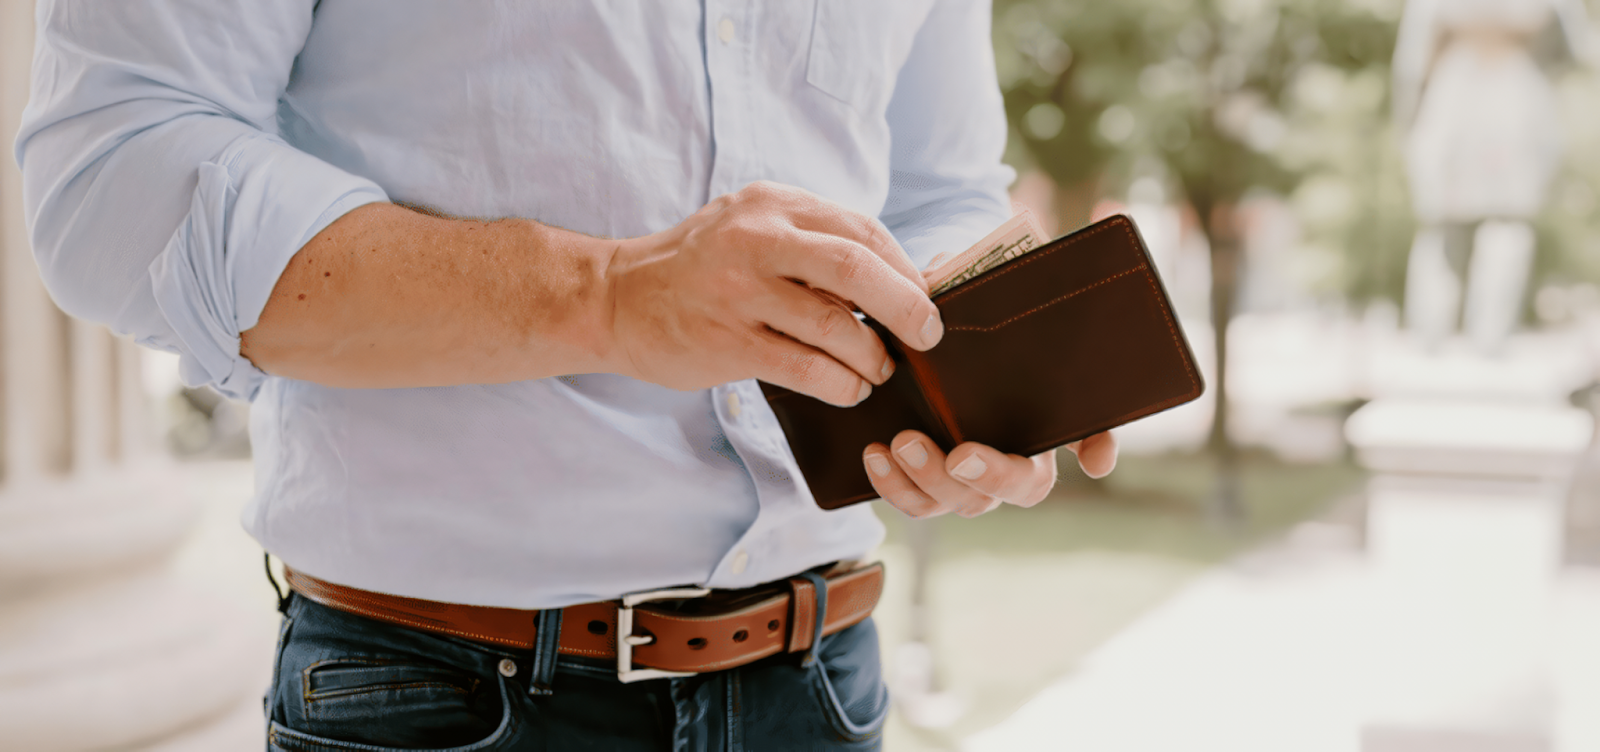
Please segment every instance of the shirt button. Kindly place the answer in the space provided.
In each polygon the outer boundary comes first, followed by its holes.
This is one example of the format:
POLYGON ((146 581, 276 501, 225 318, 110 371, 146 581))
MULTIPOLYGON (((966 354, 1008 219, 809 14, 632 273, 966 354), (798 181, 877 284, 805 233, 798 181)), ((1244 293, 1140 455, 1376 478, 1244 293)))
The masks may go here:
POLYGON ((516 663, 511 659, 505 658, 500 660, 498 667, 498 671, 501 675, 509 678, 515 676, 518 670, 516 663))
POLYGON ((718 26, 718 38, 725 44, 729 43, 733 40, 735 33, 735 26, 731 18, 724 17, 720 22, 718 26))
POLYGON ((726 400, 727 412, 730 418, 737 419, 741 412, 741 405, 737 393, 731 391, 727 393, 726 400))
POLYGON ((733 575, 740 575, 744 573, 750 560, 747 551, 741 550, 736 553, 730 566, 730 570, 733 575))

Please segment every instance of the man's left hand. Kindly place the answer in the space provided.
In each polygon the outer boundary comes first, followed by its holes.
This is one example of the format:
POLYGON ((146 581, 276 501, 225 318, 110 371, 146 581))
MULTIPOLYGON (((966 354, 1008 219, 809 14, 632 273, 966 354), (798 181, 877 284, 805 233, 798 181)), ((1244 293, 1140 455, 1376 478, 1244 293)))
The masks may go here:
MULTIPOLYGON (((880 497, 912 518, 927 518, 950 512, 971 518, 1007 503, 1029 507, 1044 499, 1056 481, 1057 469, 1054 450, 1030 458, 998 451, 986 445, 970 442, 957 446, 947 457, 925 433, 908 430, 897 435, 888 447, 876 442, 863 451, 867 474, 880 497)), ((1083 472, 1093 478, 1103 477, 1115 467, 1118 446, 1112 433, 1106 431, 1065 447, 1076 455, 1083 472)))

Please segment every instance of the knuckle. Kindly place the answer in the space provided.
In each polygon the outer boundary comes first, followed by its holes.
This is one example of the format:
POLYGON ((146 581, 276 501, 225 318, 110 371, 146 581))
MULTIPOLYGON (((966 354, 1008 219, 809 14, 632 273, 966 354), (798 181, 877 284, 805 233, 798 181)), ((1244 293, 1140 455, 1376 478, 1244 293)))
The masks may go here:
POLYGON ((752 275, 743 268, 731 266, 719 270, 714 274, 713 295, 723 304, 747 299, 754 280, 752 275))
POLYGON ((875 218, 868 215, 859 215, 861 227, 868 246, 876 251, 882 252, 888 247, 890 238, 886 228, 875 218))
POLYGON ((742 245, 748 240, 753 231, 750 222, 742 217, 731 217, 715 224, 711 230, 718 242, 735 246, 742 245))
POLYGON ((1054 485, 1054 478, 1051 478, 1042 483, 1034 482, 1025 484, 1015 489, 1013 493, 1003 495, 1004 499, 1009 503, 1022 507, 1031 507, 1036 505, 1046 498, 1054 485))
POLYGON ((829 338, 845 330, 851 324, 855 323, 854 317, 839 307, 832 305, 825 305, 820 313, 816 317, 815 324, 817 336, 824 338, 829 338))
POLYGON ((817 394, 827 395, 833 403, 846 405, 855 403, 856 389, 845 380, 837 378, 827 359, 819 355, 811 354, 800 354, 792 357, 790 361, 791 375, 800 383, 810 385, 817 394))
POLYGON ((805 383, 816 384, 820 382, 826 374, 820 359, 816 355, 806 354, 794 355, 791 360, 790 367, 795 378, 805 383))
POLYGON ((1004 474, 997 472, 990 472, 975 480, 960 479, 965 485, 983 494, 991 496, 1004 496, 1004 478, 995 477, 1004 474))
POLYGON ((914 519, 924 519, 935 515, 939 510, 939 505, 932 499, 918 492, 911 490, 906 490, 894 496, 889 502, 914 519))
POLYGON ((771 201, 780 197, 783 193, 780 185, 772 181, 766 180, 759 180, 751 183, 739 192, 744 197, 759 202, 771 201))
POLYGON ((920 325, 929 314, 928 308, 932 306, 931 302, 926 302, 921 296, 913 295, 906 295, 902 307, 901 314, 902 322, 907 326, 920 325))
POLYGON ((840 252, 834 260, 836 277, 843 282, 855 282, 864 278, 869 267, 868 262, 864 255, 852 249, 840 252))
POLYGON ((1001 503, 1001 499, 991 496, 985 496, 969 505, 969 517, 975 517, 984 514, 993 510, 1001 503))
POLYGON ((890 444, 891 448, 897 451, 909 443, 919 439, 923 436, 919 431, 912 429, 906 429, 895 435, 890 444))
POLYGON ((801 373, 795 361, 797 357, 770 337, 762 337, 763 346, 758 358, 761 365, 781 377, 786 377, 796 380, 801 373))

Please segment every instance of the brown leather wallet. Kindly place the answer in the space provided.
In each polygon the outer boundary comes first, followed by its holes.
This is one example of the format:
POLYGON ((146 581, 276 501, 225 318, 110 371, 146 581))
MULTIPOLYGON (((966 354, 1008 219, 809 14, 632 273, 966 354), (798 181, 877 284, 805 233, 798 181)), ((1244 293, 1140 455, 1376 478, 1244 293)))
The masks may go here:
POLYGON ((896 362, 895 374, 860 404, 844 409, 764 382, 760 385, 789 442, 800 469, 819 507, 834 509, 877 497, 863 467, 862 452, 872 442, 889 443, 901 430, 916 429, 930 436, 946 452, 969 440, 1028 457, 1199 398, 1205 386, 1143 240, 1131 219, 1119 214, 1051 242, 934 297, 946 329, 941 343, 926 353, 907 348, 878 323, 868 320, 896 362))
MULTIPOLYGON (((677 607, 656 603, 623 609, 618 601, 587 603, 563 608, 557 653, 617 659, 619 613, 627 610, 632 621, 626 666, 619 660, 619 679, 652 678, 660 671, 703 672, 734 667, 780 653, 808 650, 816 627, 817 594, 811 580, 796 576, 783 583, 744 590, 712 591, 705 597, 683 597, 684 589, 667 590, 677 607)), ((445 603, 379 593, 331 583, 286 567, 285 578, 296 592, 321 605, 389 623, 506 648, 532 650, 536 644, 536 622, 539 611, 445 603)), ((822 634, 832 634, 865 619, 874 610, 883 590, 883 564, 860 565, 840 564, 823 574, 828 588, 822 634)))

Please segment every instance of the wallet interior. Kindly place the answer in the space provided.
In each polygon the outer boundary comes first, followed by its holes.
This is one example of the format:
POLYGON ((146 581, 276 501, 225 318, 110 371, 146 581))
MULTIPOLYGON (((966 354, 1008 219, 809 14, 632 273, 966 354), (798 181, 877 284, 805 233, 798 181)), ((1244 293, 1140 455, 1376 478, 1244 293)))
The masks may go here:
POLYGON ((761 384, 817 503, 828 510, 876 497, 862 463, 862 450, 873 441, 888 444, 899 432, 911 428, 928 434, 946 453, 965 441, 978 441, 1004 452, 1030 456, 1198 398, 1205 386, 1145 246, 1130 218, 1118 215, 1054 241, 933 298, 946 326, 941 344, 926 353, 908 349, 875 322, 867 322, 884 341, 898 367, 892 378, 855 407, 841 408, 767 384, 761 384))

